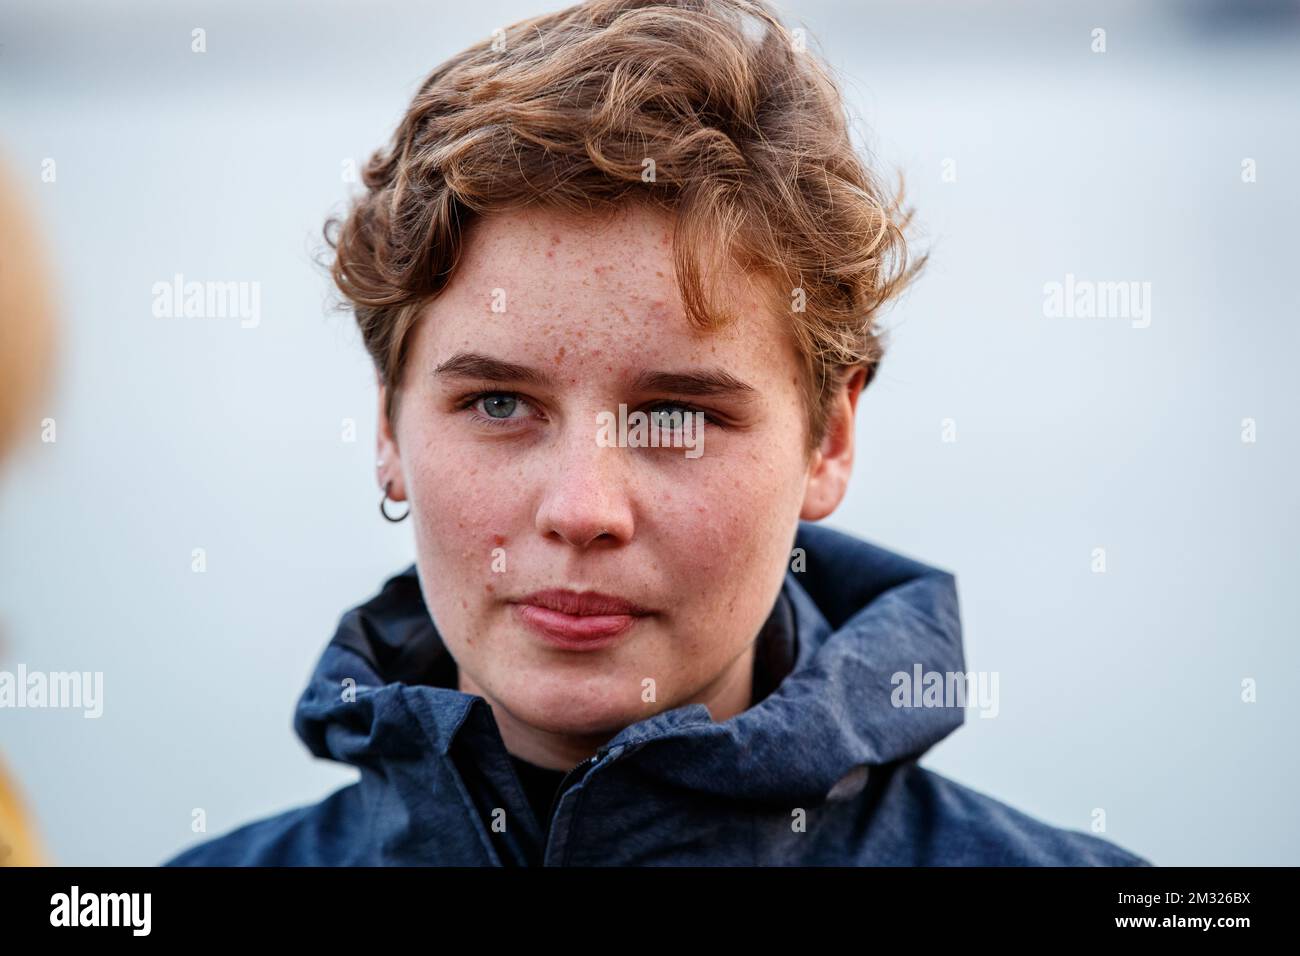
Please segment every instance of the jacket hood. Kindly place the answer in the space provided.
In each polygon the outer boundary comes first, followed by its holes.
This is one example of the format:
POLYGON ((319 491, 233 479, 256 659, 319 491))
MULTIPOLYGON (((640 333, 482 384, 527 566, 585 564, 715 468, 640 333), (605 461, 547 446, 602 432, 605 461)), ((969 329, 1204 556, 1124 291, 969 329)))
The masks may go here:
MULTIPOLYGON (((765 627, 757 649, 762 660, 783 662, 771 681, 775 687, 746 711, 718 724, 702 703, 677 707, 628 725, 598 751, 637 751, 638 770, 673 786, 725 798, 789 803, 826 798, 840 781, 860 779, 857 769, 919 756, 963 723, 961 707, 896 707, 891 701, 897 673, 965 671, 954 576, 827 527, 800 522, 794 552, 774 613, 788 614, 788 628, 765 627)), ((293 726, 312 754, 391 775, 435 753, 445 757, 463 727, 496 728, 486 699, 457 690, 456 667, 427 610, 414 564, 387 581, 378 595, 344 615, 297 704, 293 726)))

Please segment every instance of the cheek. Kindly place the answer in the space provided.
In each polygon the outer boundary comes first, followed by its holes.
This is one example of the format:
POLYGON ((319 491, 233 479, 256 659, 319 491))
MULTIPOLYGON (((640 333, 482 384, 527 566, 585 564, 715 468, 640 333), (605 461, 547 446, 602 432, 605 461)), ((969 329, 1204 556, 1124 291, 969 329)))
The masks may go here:
POLYGON ((519 506, 519 475, 514 467, 492 466, 474 459, 468 451, 427 444, 415 458, 406 457, 408 488, 416 523, 417 545, 422 559, 439 565, 439 572, 447 579, 467 581, 490 580, 495 548, 509 548, 511 529, 518 525, 511 509, 519 506))
POLYGON ((796 462, 786 454, 773 455, 759 448, 716 462, 700 472, 689 485, 659 494, 653 523, 657 532, 668 539, 662 556, 673 561, 671 576, 692 601, 724 617, 746 609, 751 602, 767 602, 772 582, 782 576, 801 505, 801 486, 796 462))

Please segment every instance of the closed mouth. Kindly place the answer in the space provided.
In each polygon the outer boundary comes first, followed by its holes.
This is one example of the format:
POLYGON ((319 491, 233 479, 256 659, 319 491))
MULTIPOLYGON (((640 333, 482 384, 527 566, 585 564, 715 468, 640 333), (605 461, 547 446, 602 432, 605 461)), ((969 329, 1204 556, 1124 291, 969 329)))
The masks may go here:
POLYGON ((551 589, 537 592, 518 599, 514 603, 530 605, 573 616, 601 616, 620 615, 643 616, 651 613, 648 609, 620 597, 594 591, 579 592, 566 589, 551 589))
POLYGON ((594 591, 581 592, 564 589, 552 589, 533 593, 513 601, 523 622, 552 644, 567 650, 592 650, 607 645, 634 626, 637 622, 653 612, 635 603, 619 597, 594 591))

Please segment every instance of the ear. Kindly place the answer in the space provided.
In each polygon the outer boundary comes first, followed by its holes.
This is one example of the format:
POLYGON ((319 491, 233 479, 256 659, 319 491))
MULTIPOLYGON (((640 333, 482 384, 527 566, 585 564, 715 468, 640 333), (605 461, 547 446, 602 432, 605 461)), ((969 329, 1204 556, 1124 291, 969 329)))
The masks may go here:
POLYGON ((799 518, 808 521, 817 521, 831 514, 839 505, 846 491, 852 468, 854 452, 854 439, 857 401, 866 381, 866 369, 858 367, 841 387, 830 407, 826 433, 820 447, 814 452, 809 465, 803 505, 799 518))
POLYGON ((404 482, 404 472, 402 468, 393 425, 388 416, 388 388, 380 383, 378 390, 377 469, 378 482, 381 490, 391 482, 388 492, 389 498, 394 501, 403 501, 407 498, 404 482))

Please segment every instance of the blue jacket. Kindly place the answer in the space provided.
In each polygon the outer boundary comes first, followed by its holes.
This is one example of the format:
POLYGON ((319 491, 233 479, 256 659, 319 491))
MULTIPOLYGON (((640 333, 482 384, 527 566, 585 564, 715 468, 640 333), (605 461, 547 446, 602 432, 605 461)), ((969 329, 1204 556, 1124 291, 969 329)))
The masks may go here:
POLYGON ((426 611, 414 566, 386 582, 380 594, 345 615, 297 705, 293 726, 312 754, 356 766, 361 777, 318 802, 245 825, 180 853, 167 865, 1022 865, 1151 866, 1150 862, 1092 834, 1052 826, 917 765, 920 756, 964 722, 961 706, 899 706, 897 674, 965 672, 954 577, 823 526, 801 523, 779 603, 787 602, 793 628, 763 630, 785 646, 760 648, 762 660, 788 660, 761 701, 719 725, 701 703, 664 711, 626 727, 566 776, 547 836, 529 807, 486 700, 457 690, 455 666, 426 611))

